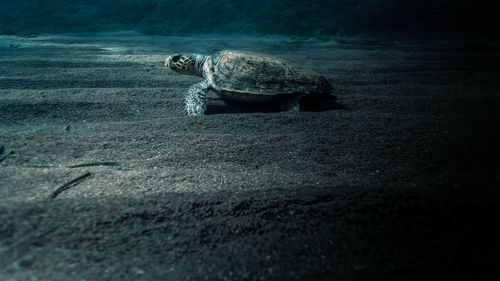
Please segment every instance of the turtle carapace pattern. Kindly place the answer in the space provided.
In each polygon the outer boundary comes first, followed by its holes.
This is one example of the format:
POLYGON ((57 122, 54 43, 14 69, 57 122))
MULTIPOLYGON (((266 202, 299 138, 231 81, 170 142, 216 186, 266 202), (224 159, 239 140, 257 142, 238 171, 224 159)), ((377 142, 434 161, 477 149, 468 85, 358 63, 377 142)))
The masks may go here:
POLYGON ((178 54, 172 55, 166 58, 164 65, 174 71, 184 74, 202 77, 204 80, 191 86, 186 93, 184 103, 184 113, 191 116, 203 116, 206 109, 206 95, 209 90, 215 91, 222 99, 234 100, 244 102, 264 102, 279 99, 282 111, 300 111, 299 99, 307 95, 329 96, 333 94, 333 88, 326 78, 318 74, 277 58, 257 53, 239 51, 225 50, 210 56, 195 54, 182 55, 178 54))

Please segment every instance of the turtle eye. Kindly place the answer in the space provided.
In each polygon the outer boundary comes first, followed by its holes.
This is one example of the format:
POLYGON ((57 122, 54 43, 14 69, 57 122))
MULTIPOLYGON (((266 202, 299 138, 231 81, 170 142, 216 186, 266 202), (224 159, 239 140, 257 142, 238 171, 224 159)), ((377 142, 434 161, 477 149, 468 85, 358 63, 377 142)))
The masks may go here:
POLYGON ((175 63, 179 60, 181 56, 180 55, 176 55, 172 57, 172 61, 175 63))

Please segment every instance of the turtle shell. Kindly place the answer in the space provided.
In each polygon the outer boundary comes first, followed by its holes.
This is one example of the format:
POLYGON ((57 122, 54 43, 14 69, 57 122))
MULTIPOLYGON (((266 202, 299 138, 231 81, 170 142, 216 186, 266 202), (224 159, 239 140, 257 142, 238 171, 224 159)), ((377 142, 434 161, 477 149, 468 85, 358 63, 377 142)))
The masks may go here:
POLYGON ((297 94, 301 95, 316 94, 330 94, 333 88, 324 77, 313 72, 299 67, 295 65, 279 59, 264 55, 255 53, 236 51, 222 51, 210 57, 204 67, 205 76, 211 83, 213 89, 223 96, 237 100, 256 101, 270 99, 278 95, 287 94, 297 94))

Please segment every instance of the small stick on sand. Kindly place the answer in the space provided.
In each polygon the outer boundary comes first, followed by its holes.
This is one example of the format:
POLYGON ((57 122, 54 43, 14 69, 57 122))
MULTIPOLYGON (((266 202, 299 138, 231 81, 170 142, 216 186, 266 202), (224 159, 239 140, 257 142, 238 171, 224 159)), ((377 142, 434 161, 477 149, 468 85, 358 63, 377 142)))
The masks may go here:
POLYGON ((26 166, 23 167, 30 168, 54 168, 54 165, 28 165, 26 166))
POLYGON ((4 160, 11 154, 15 151, 12 151, 14 150, 8 149, 6 153, 2 155, 0 155, 0 163, 4 160))
POLYGON ((60 193, 78 184, 84 179, 92 175, 90 174, 92 173, 88 172, 68 182, 57 189, 49 196, 49 199, 53 199, 57 197, 60 193))
POLYGON ((120 164, 117 162, 94 162, 90 163, 86 163, 69 166, 67 167, 70 168, 89 167, 92 166, 117 166, 120 164))

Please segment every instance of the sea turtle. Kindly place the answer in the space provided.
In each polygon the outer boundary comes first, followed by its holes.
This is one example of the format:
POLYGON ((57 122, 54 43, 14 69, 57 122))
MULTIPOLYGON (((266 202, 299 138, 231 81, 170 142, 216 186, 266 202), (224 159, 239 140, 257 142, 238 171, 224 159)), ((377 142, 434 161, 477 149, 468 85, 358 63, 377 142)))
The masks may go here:
POLYGON ((195 54, 180 55, 176 54, 166 57, 165 66, 179 73, 201 77, 205 80, 191 86, 185 95, 184 106, 184 111, 187 115, 196 116, 203 116, 206 109, 206 95, 209 90, 214 90, 221 98, 226 99, 247 102, 262 102, 279 99, 282 111, 299 111, 299 99, 307 95, 314 95, 327 96, 332 94, 333 88, 329 82, 322 76, 282 60, 262 54, 242 51, 225 50, 210 56, 195 54))

